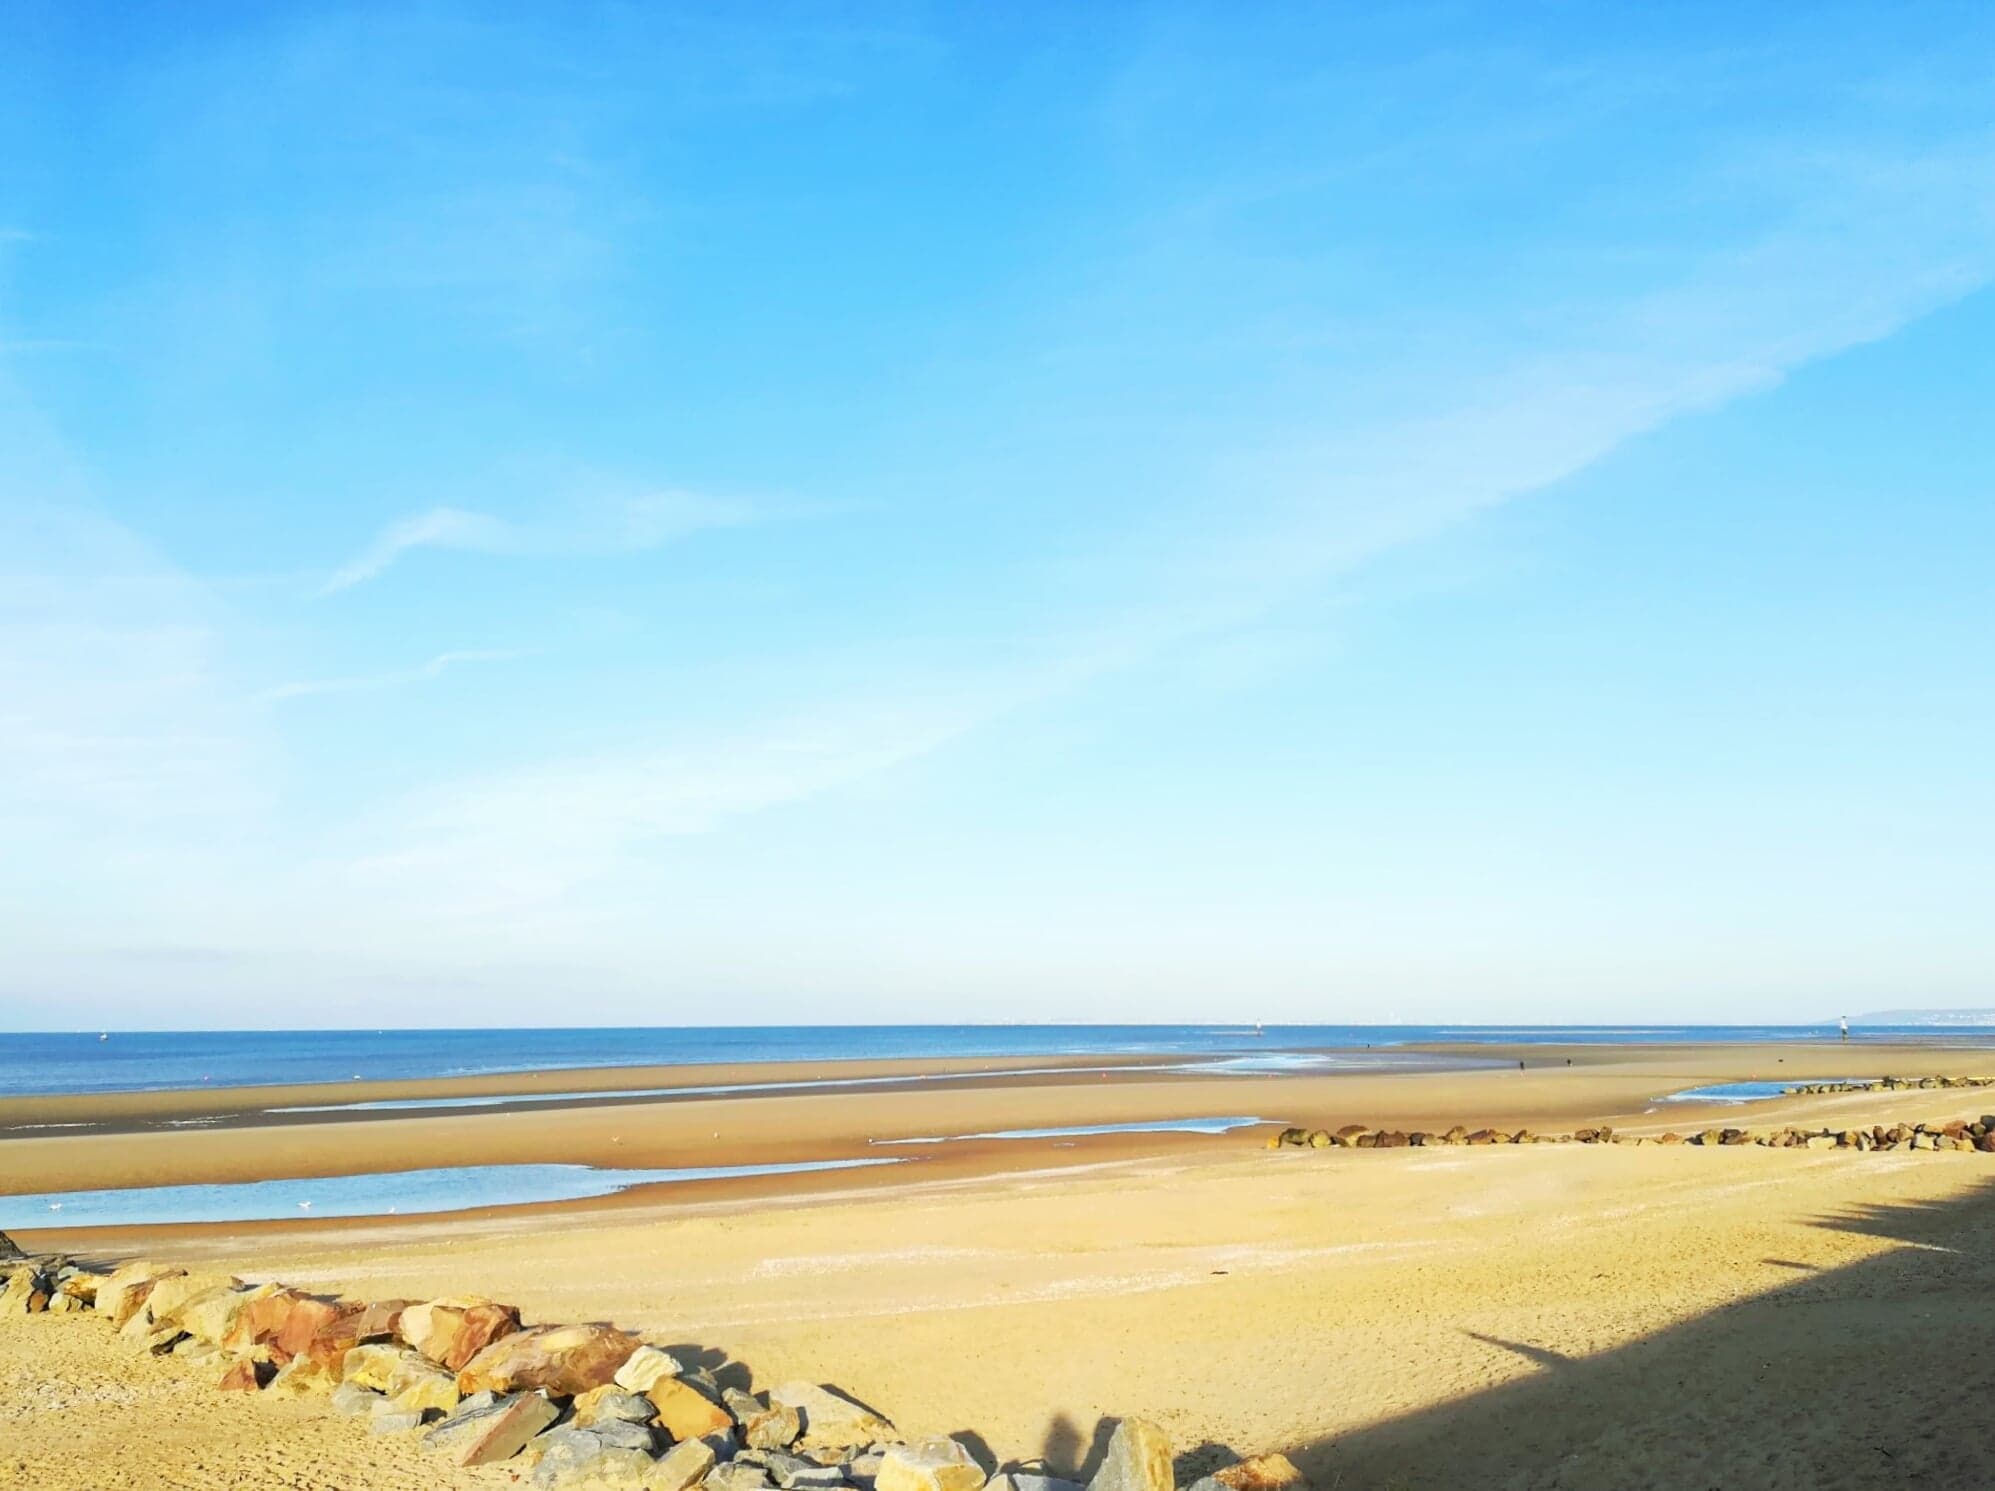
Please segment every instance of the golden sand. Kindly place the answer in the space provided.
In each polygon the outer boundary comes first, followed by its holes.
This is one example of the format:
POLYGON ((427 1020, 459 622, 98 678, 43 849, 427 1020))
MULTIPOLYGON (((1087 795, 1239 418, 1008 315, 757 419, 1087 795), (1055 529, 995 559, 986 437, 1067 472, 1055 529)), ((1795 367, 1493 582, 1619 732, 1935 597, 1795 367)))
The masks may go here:
MULTIPOLYGON (((743 1363, 761 1385, 799 1376, 835 1382, 889 1412, 907 1434, 976 1430, 999 1457, 1081 1463, 1101 1417, 1140 1412, 1161 1421, 1194 1464, 1222 1453, 1286 1449, 1321 1487, 1963 1487, 1995 1484, 1995 1418, 1982 1410, 1995 1379, 1995 1156, 1597 1147, 1270 1152, 1239 1134, 1116 1136, 1054 1144, 988 1142, 889 1171, 816 1177, 779 1199, 771 1182, 653 1189, 598 1203, 421 1221, 294 1224, 23 1241, 219 1259, 236 1272, 377 1297, 474 1290, 519 1303, 532 1319, 606 1319, 743 1363)), ((6 1188, 245 1176, 396 1154, 404 1166, 500 1158, 696 1164, 845 1152, 875 1137, 1194 1113, 1252 1113, 1309 1124, 1697 1127, 1745 1112, 1753 1124, 1965 1117, 1995 1107, 1995 1092, 1947 1091, 1794 1099, 1743 1109, 1645 1111, 1658 1094, 1706 1081, 1782 1075, 1995 1074, 1995 1053, 1780 1048, 1524 1052, 1531 1069, 1421 1076, 1243 1079, 1135 1074, 954 1089, 831 1094, 173 1133, 5 1141, 6 1188)), ((0 1484, 68 1491, 114 1486, 339 1487, 351 1491, 459 1483, 409 1445, 385 1445, 322 1409, 214 1394, 181 1363, 132 1360, 91 1316, 0 1325, 0 1484), (145 1478, 160 1442, 200 1456, 203 1478, 145 1478)))

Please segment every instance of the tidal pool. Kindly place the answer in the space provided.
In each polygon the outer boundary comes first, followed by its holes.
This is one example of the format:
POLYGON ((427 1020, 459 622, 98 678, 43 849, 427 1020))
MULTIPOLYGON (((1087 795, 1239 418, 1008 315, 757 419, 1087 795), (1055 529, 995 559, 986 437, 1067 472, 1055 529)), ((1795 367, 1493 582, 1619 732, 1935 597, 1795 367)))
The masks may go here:
POLYGON ((320 1217, 342 1218, 435 1212, 603 1197, 639 1185, 848 1170, 900 1163, 896 1158, 880 1157, 820 1161, 658 1169, 615 1169, 566 1164, 524 1164, 457 1167, 236 1183, 68 1191, 0 1196, 0 1231, 19 1229, 241 1222, 320 1217))

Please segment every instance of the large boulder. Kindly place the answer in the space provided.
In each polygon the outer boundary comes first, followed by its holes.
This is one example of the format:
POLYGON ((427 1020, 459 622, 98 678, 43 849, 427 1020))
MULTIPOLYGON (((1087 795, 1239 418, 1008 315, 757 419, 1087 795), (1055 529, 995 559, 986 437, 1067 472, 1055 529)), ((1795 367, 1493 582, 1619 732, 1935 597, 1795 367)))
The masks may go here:
POLYGON ((421 1414, 431 1412, 447 1415, 456 1412, 462 1400, 455 1374, 437 1366, 418 1354, 410 1353, 399 1364, 386 1387, 387 1394, 397 1410, 421 1414))
POLYGON ((600 1421, 620 1421, 638 1424, 650 1424, 656 1416, 656 1409, 649 1399, 640 1394, 627 1392, 611 1383, 576 1395, 570 1407, 573 1422, 582 1427, 589 1427, 600 1421))
POLYGON ((195 1338, 210 1345, 221 1346, 228 1338, 243 1314, 258 1300, 280 1292, 276 1285, 264 1285, 252 1290, 216 1289, 187 1301, 180 1306, 175 1315, 175 1322, 195 1338))
POLYGON ((398 1299, 366 1303, 353 1323, 353 1331, 357 1342, 362 1344, 395 1339, 403 1313, 415 1302, 398 1299))
POLYGON ((23 1261, 26 1255, 5 1232, 0 1232, 0 1263, 23 1261))
POLYGON ((504 1335, 469 1360, 459 1371, 459 1390, 466 1395, 480 1391, 513 1392, 542 1389, 556 1396, 571 1397, 614 1382, 617 1370, 633 1355, 639 1344, 627 1333, 605 1325, 536 1327, 504 1335))
POLYGON ((677 1442, 733 1428, 734 1420, 727 1410, 704 1395, 690 1384, 680 1379, 666 1379, 654 1383, 644 1394, 654 1405, 658 1424, 677 1442))
POLYGON ((285 1328, 292 1310, 311 1298, 297 1290, 280 1287, 265 1292, 256 1290, 242 1305, 226 1328, 221 1344, 224 1349, 239 1354, 245 1354, 259 1347, 272 1347, 285 1328))
POLYGON ((66 1265, 56 1272, 58 1292, 83 1304, 94 1306, 99 1290, 107 1275, 103 1272, 74 1265, 66 1265))
POLYGON ((54 1292, 54 1281, 37 1264, 18 1265, 8 1276, 4 1288, 0 1288, 0 1318, 40 1313, 45 1311, 54 1292))
POLYGON ((335 1375, 347 1351, 357 1344, 354 1327, 364 1307, 359 1304, 302 1295, 293 1302, 273 1345, 279 1354, 294 1357, 308 1357, 327 1366, 335 1375))
POLYGON ((275 1369, 271 1365, 247 1359, 237 1361, 227 1368, 217 1383, 218 1390, 257 1392, 275 1375, 275 1369))
POLYGON ((171 1323, 177 1318, 183 1306, 194 1300, 217 1290, 232 1291, 242 1288, 242 1281, 234 1276, 214 1271, 179 1272, 159 1279, 145 1301, 144 1309, 157 1323, 171 1323))
POLYGON ((1120 1421, 1111 1435, 1103 1461, 1089 1485, 1089 1491, 1174 1491, 1175 1482, 1172 1456, 1168 1438, 1160 1427, 1146 1421, 1132 1418, 1120 1421))
POLYGON ((799 1409, 785 1404, 741 1416, 743 1437, 751 1449, 782 1452, 795 1443, 802 1433, 802 1416, 799 1409))
POLYGON ((424 1442, 431 1447, 449 1452, 460 1465, 475 1466, 502 1462, 519 1453, 531 1439, 554 1424, 561 1412, 546 1395, 536 1392, 466 1405, 429 1431, 424 1442))
POLYGON ((533 1443, 536 1460, 529 1481, 539 1488, 621 1486, 638 1487, 643 1476, 654 1468, 650 1432, 623 1422, 597 1430, 571 1425, 550 1430, 533 1443))
POLYGON ((631 1393, 643 1393, 660 1380, 679 1377, 682 1367, 676 1359, 653 1345, 640 1345, 618 1370, 613 1380, 616 1386, 631 1393))
POLYGON ((772 1405, 798 1409, 803 1417, 800 1444, 810 1448, 839 1449, 862 1447, 897 1437, 892 1423, 863 1405, 828 1388, 796 1380, 776 1387, 768 1395, 772 1405))
POLYGON ((99 1286, 96 1302, 98 1311, 106 1315, 114 1327, 122 1328, 143 1305, 161 1278, 182 1272, 148 1261, 133 1261, 114 1270, 99 1286))
POLYGON ((675 1444, 647 1474, 643 1482, 644 1491, 687 1491, 706 1477, 716 1464, 716 1451, 707 1443, 697 1438, 675 1444))
POLYGON ((279 1396, 301 1397, 312 1394, 329 1393, 339 1385, 336 1361, 309 1355, 299 1355, 287 1361, 268 1384, 268 1391, 279 1396))
POLYGON ((987 1480, 985 1473, 963 1445, 951 1438, 936 1437, 911 1445, 896 1445, 885 1453, 875 1481, 875 1491, 981 1491, 987 1480))
POLYGON ((396 1344, 374 1342, 354 1346, 345 1352, 341 1364, 341 1382, 385 1393, 406 1361, 419 1361, 428 1366, 426 1361, 396 1344))
POLYGON ((496 1341, 520 1329, 518 1309, 475 1296, 452 1296, 411 1306, 402 1311, 396 1330, 402 1341, 432 1361, 455 1371, 461 1371, 477 1354, 496 1341))

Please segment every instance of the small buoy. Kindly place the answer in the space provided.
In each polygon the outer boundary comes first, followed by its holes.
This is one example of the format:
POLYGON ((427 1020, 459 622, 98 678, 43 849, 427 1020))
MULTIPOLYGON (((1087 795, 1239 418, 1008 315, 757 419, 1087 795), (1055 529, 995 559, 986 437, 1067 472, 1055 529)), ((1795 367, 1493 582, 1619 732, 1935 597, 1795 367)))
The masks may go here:
POLYGON ((59 1211, 63 1209, 63 1203, 59 1202, 48 1203, 48 1209, 52 1211, 59 1211))

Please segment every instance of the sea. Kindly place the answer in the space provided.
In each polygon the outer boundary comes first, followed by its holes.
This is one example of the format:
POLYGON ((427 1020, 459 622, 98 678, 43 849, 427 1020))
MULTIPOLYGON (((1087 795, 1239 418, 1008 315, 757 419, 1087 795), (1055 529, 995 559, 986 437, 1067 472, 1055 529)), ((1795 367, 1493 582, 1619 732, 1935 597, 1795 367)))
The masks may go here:
MULTIPOLYGON (((1133 1056, 1235 1061, 1256 1070, 1386 1067, 1420 1062, 1406 1047, 1440 1043, 1516 1045, 1803 1041, 1835 1038, 1835 1025, 1685 1026, 1267 1025, 1217 1023, 1192 1025, 928 1025, 134 1032, 0 1033, 0 1096, 471 1077, 528 1071, 758 1062, 818 1062, 904 1058, 1069 1058, 1133 1056), (1338 1051, 1335 1061, 1304 1060, 1308 1052, 1338 1051)), ((1995 1028, 1938 1030, 1928 1026, 1865 1026, 1852 1033, 1853 1044, 1886 1039, 1995 1044, 1995 1028)))

